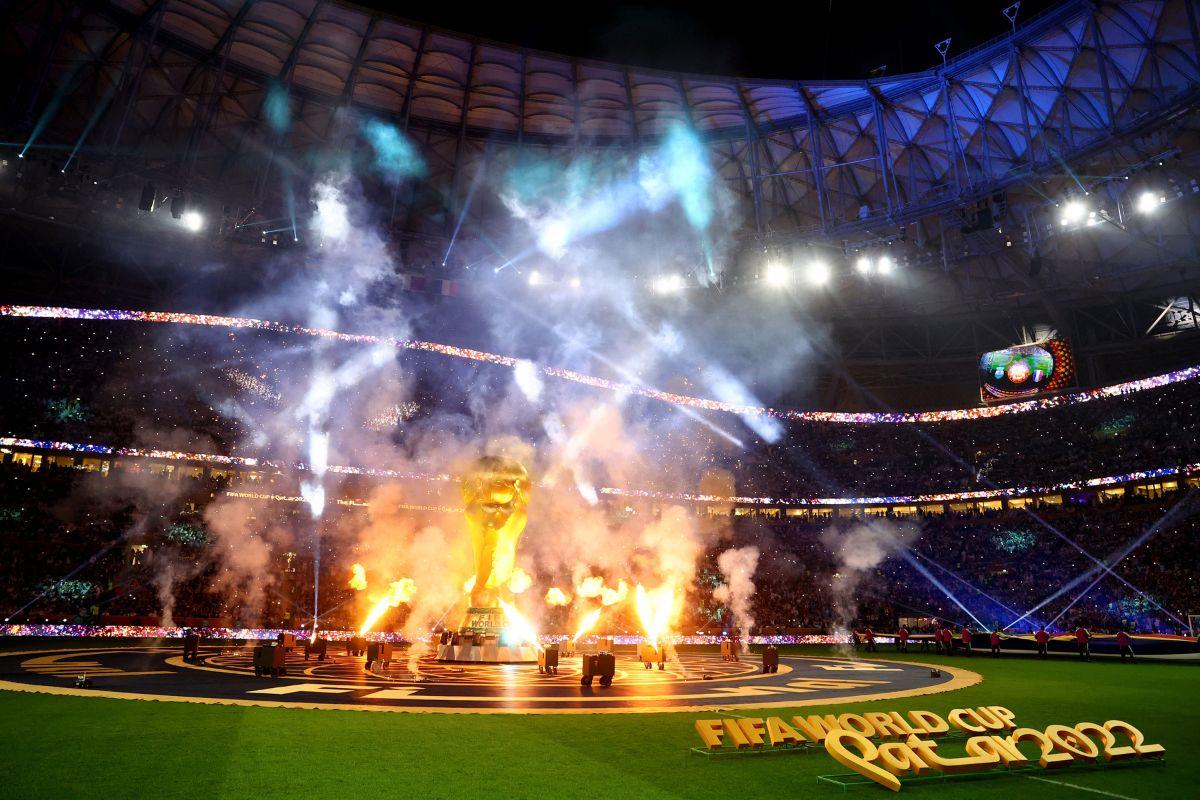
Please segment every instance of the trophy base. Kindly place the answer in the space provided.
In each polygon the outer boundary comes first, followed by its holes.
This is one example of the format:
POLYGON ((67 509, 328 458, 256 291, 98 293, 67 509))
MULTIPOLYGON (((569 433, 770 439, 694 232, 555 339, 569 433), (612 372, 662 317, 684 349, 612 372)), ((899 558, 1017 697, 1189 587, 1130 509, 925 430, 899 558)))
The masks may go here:
POLYGON ((507 621, 502 607, 470 607, 453 642, 438 646, 438 660, 449 662, 488 663, 537 663, 537 649, 527 644, 515 646, 501 644, 507 621))
POLYGON ((471 606, 458 630, 461 635, 479 635, 487 637, 501 637, 507 625, 506 615, 501 607, 477 607, 471 606))
POLYGON ((538 663, 537 649, 527 645, 517 646, 507 646, 492 642, 476 645, 464 642, 458 645, 451 644, 439 645, 437 659, 442 662, 501 664, 538 663))

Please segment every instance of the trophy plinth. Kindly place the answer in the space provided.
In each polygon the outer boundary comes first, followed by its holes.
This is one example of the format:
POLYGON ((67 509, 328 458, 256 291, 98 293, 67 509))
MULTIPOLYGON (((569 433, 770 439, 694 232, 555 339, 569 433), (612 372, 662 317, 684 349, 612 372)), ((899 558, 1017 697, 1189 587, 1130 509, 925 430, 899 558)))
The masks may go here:
POLYGON ((505 616, 502 608, 482 607, 470 607, 459 631, 449 642, 438 646, 438 661, 450 662, 491 663, 537 663, 537 650, 527 644, 511 646, 503 643, 505 616))
POLYGON ((478 635, 489 637, 499 638, 504 631, 506 619, 503 609, 498 607, 470 607, 459 629, 459 633, 463 635, 478 635))

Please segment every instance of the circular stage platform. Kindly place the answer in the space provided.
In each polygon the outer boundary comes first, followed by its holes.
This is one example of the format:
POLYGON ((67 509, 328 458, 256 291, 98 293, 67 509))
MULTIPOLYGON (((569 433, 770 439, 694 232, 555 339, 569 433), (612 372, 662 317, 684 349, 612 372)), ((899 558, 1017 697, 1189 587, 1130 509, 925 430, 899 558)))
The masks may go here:
POLYGON ((961 668, 940 666, 941 677, 931 677, 930 665, 857 659, 781 656, 778 673, 763 674, 757 655, 740 662, 723 661, 718 654, 685 653, 665 670, 647 670, 628 653, 617 652, 617 670, 612 687, 580 687, 580 658, 563 658, 557 675, 540 674, 536 665, 477 665, 440 663, 431 658, 420 659, 414 676, 403 659, 366 671, 364 658, 331 653, 325 662, 304 661, 302 650, 287 654, 286 677, 255 677, 248 647, 203 646, 199 662, 184 662, 180 646, 94 646, 0 652, 0 689, 94 696, 224 704, 416 712, 485 713, 564 713, 657 712, 798 706, 901 697, 955 690, 980 682, 980 675, 961 668), (75 689, 74 681, 82 673, 94 682, 91 689, 75 689))

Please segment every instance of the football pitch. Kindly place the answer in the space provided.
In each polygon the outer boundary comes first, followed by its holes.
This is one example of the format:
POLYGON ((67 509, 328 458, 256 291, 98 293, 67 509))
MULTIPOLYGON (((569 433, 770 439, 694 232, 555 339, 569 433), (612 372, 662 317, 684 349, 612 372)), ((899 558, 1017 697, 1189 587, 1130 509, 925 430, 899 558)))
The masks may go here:
MULTIPOLYGON (((847 772, 821 749, 783 755, 712 758, 691 752, 700 742, 692 723, 718 713, 494 714, 380 713, 95 698, 0 691, 0 798, 129 797, 180 798, 258 798, 323 796, 524 798, 881 797, 890 794, 872 783, 843 791, 816 776, 847 772)), ((1057 658, 1046 661, 1012 655, 997 659, 977 655, 945 659, 946 664, 980 673, 983 683, 939 694, 804 708, 737 709, 730 714, 754 717, 923 709, 942 715, 954 708, 1001 704, 1014 711, 1019 725, 1032 727, 1123 719, 1167 750, 1163 763, 990 774, 939 781, 904 781, 903 794, 934 798, 1195 798, 1200 775, 1193 758, 1200 748, 1195 702, 1200 666, 1190 663, 1057 658)), ((938 661, 929 654, 896 655, 885 648, 871 660, 938 661)), ((828 655, 828 648, 785 648, 785 655, 828 655)), ((24 649, 30 643, 9 641, 2 650, 24 649)))

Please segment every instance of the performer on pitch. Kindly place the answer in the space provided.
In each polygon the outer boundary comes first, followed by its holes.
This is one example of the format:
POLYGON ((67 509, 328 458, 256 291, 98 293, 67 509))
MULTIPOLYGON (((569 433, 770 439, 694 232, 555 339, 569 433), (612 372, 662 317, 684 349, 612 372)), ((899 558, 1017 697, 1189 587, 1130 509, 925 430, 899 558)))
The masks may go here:
POLYGON ((905 626, 901 625, 897 633, 897 636, 895 644, 898 651, 907 653, 907 646, 910 633, 905 626))
POLYGON ((1037 648, 1038 656, 1043 659, 1047 658, 1047 646, 1050 637, 1043 626, 1039 626, 1038 630, 1035 632, 1034 637, 1037 644, 1037 648))
POLYGON ((962 627, 960 635, 961 645, 965 655, 970 657, 972 650, 972 632, 968 626, 965 623, 962 627))
POLYGON ((1091 636, 1090 632, 1082 625, 1079 625, 1074 633, 1078 652, 1081 658, 1085 660, 1090 660, 1090 654, 1089 643, 1091 636))
POLYGON ((1116 642, 1122 662, 1128 656, 1132 661, 1134 658, 1134 654, 1132 650, 1132 637, 1122 628, 1116 635, 1116 642))
POLYGON ((1001 639, 999 627, 998 627, 990 633, 989 641, 991 656, 994 657, 999 657, 1000 653, 1000 645, 1001 639))

